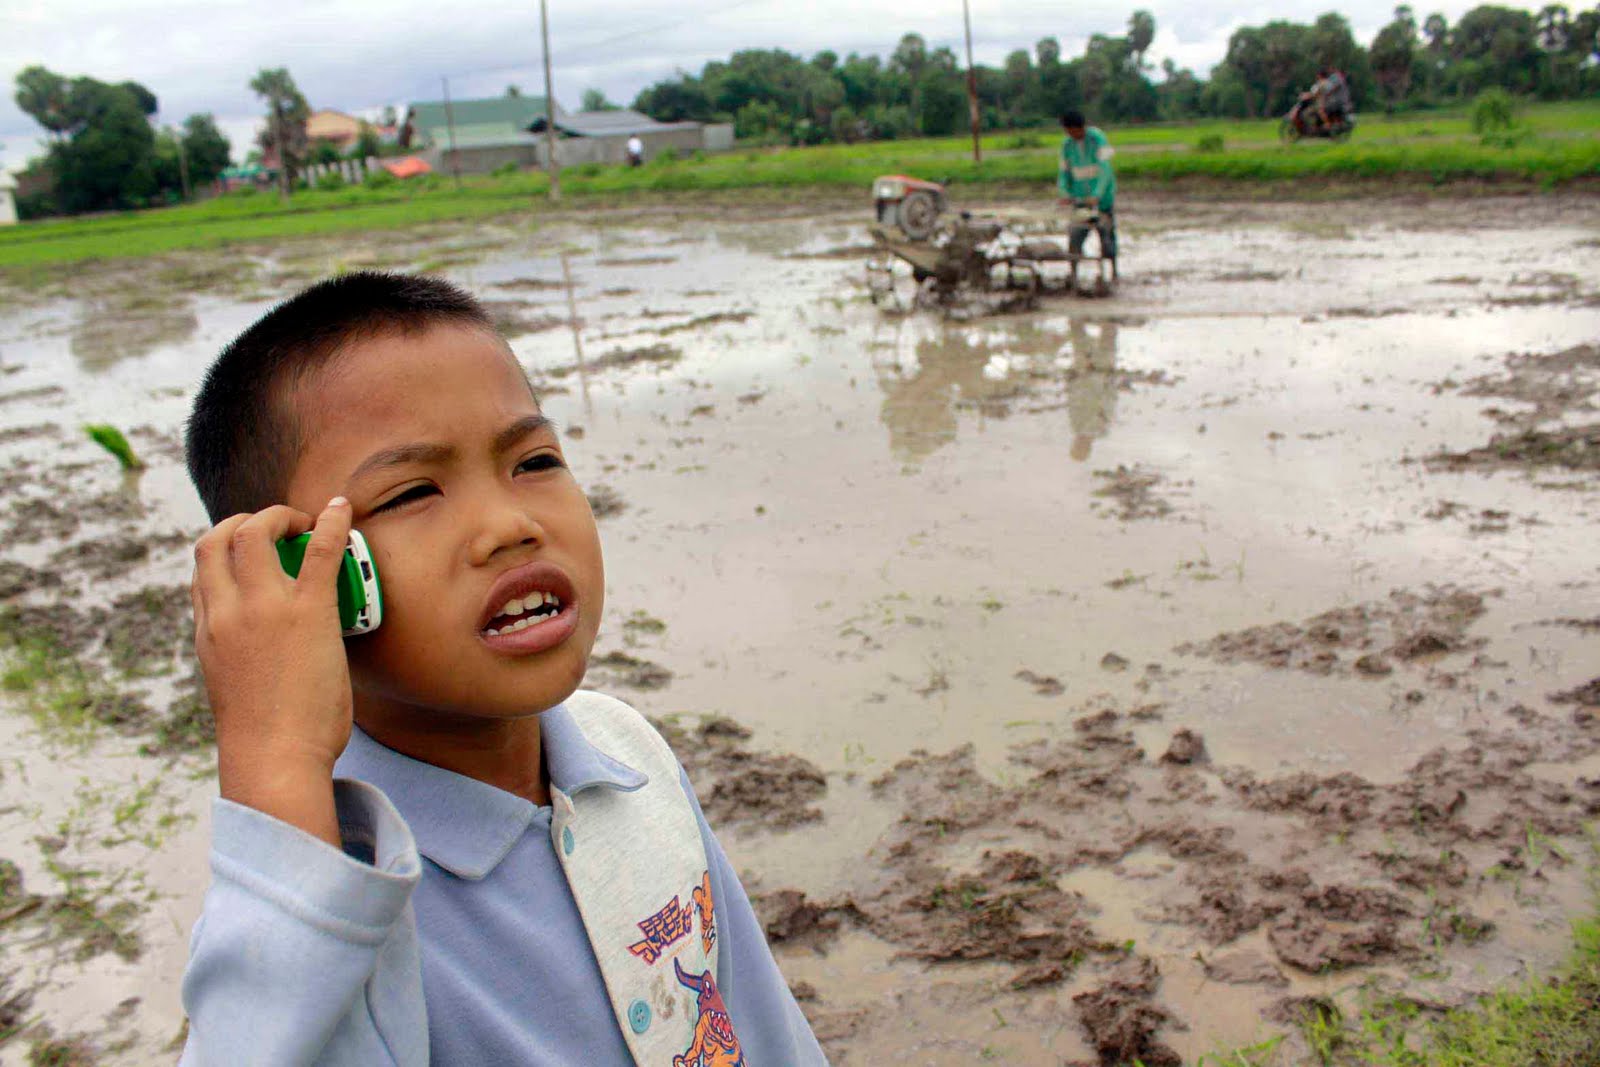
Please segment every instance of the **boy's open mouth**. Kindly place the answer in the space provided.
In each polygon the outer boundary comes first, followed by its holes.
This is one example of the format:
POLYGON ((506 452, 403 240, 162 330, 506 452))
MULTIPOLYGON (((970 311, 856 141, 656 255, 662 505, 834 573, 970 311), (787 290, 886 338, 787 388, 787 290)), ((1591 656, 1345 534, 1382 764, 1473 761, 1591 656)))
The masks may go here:
POLYGON ((479 622, 480 637, 495 650, 515 654, 539 651, 559 643, 576 628, 575 587, 562 569, 550 563, 531 563, 503 573, 491 589, 479 622))
POLYGON ((489 636, 515 632, 544 621, 558 614, 561 609, 561 601, 555 594, 548 592, 535 592, 524 598, 510 600, 503 606, 484 631, 489 636))

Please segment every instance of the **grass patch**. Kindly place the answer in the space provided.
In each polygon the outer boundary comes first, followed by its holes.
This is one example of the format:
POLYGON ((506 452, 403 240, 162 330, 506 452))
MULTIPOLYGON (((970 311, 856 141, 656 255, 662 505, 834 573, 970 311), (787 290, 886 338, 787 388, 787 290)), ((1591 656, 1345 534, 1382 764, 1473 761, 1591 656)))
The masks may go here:
POLYGON ((18 698, 20 705, 52 739, 85 745, 101 726, 126 729, 149 718, 149 707, 135 694, 119 692, 103 682, 84 664, 45 637, 28 637, 10 648, 4 671, 0 675, 0 689, 18 698))
MULTIPOLYGON (((1301 1036, 1314 1063, 1335 1067, 1589 1067, 1600 1065, 1600 911, 1573 923, 1573 946, 1566 964, 1553 976, 1489 994, 1474 1005, 1440 1014, 1429 1013, 1405 997, 1372 1000, 1354 1017, 1343 1016, 1331 1002, 1307 1005, 1298 1021, 1301 1036)), ((1205 1055, 1197 1062, 1205 1067, 1276 1067, 1286 1062, 1279 1037, 1262 1044, 1205 1055)))
MULTIPOLYGON (((1276 119, 1112 127, 1119 180, 1132 185, 1196 178, 1244 183, 1411 178, 1442 185, 1463 179, 1556 186, 1600 173, 1600 101, 1529 105, 1518 118, 1527 135, 1509 146, 1480 144, 1466 109, 1390 119, 1367 117, 1349 143, 1278 145, 1276 119), (1227 152, 1193 148, 1225 144, 1227 152)), ((23 282, 28 268, 90 260, 148 256, 188 249, 213 249, 313 235, 403 228, 429 223, 548 212, 547 177, 540 171, 465 178, 460 186, 436 176, 405 183, 304 191, 285 206, 276 196, 233 194, 197 204, 80 219, 48 220, 0 229, 0 267, 23 282)), ((704 194, 726 190, 864 189, 879 174, 902 171, 968 185, 1029 183, 1048 187, 1056 180, 1058 129, 997 132, 984 138, 985 159, 973 164, 968 140, 959 137, 816 147, 748 150, 655 163, 648 167, 588 166, 564 172, 563 193, 578 207, 641 194, 704 194)))

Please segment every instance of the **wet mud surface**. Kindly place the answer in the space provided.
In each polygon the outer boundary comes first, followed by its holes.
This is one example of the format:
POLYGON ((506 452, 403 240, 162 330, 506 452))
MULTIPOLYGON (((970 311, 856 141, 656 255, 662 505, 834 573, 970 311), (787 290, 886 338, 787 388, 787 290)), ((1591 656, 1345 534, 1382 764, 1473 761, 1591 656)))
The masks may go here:
POLYGON ((1350 224, 1331 206, 1128 199, 1124 285, 1115 297, 963 322, 878 314, 864 299, 859 212, 652 212, 458 226, 82 269, 76 276, 0 286, 0 744, 0 1062, 170 1063, 187 935, 204 890, 211 733, 190 647, 187 550, 205 522, 182 473, 178 436, 193 387, 216 349, 275 300, 334 270, 367 265, 441 272, 484 296, 564 435, 607 546, 608 614, 587 681, 641 707, 668 737, 745 882, 782 967, 835 1062, 1173 1064, 1283 1034, 1278 1063, 1303 1061, 1305 1019, 1348 1016, 1366 995, 1398 996, 1431 1012, 1549 969, 1566 951, 1568 918, 1588 906, 1589 828, 1600 816, 1600 625, 1595 616, 1600 208, 1593 199, 1365 202, 1350 224), (79 429, 102 420, 121 424, 149 469, 127 477, 79 429))

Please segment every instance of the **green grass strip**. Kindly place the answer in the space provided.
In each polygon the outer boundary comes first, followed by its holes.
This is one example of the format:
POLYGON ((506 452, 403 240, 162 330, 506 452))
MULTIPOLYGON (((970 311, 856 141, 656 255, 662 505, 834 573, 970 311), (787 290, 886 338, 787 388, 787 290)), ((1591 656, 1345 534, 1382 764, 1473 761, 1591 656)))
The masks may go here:
MULTIPOLYGON (((1195 179, 1246 184, 1412 180, 1444 186, 1456 181, 1506 182, 1550 188, 1600 175, 1600 104, 1585 102, 1530 108, 1524 120, 1526 139, 1513 147, 1486 146, 1466 136, 1463 115, 1441 114, 1366 122, 1350 143, 1277 145, 1275 121, 1215 122, 1116 129, 1118 180, 1133 186, 1195 179), (1224 138, 1222 151, 1197 151, 1194 144, 1210 134, 1224 138)), ((422 224, 547 210, 548 179, 541 171, 467 178, 459 187, 441 175, 393 187, 302 191, 286 205, 272 192, 224 196, 200 204, 87 218, 43 221, 0 229, 0 268, 18 268, 252 244, 309 235, 404 228, 422 224)), ((860 191, 864 201, 873 177, 900 171, 963 185, 1035 183, 1046 197, 1056 178, 1057 131, 1034 130, 990 135, 982 164, 971 161, 968 142, 955 138, 775 149, 743 149, 708 157, 653 163, 641 168, 584 165, 563 172, 562 189, 573 200, 625 197, 641 193, 692 194, 750 189, 860 191)))

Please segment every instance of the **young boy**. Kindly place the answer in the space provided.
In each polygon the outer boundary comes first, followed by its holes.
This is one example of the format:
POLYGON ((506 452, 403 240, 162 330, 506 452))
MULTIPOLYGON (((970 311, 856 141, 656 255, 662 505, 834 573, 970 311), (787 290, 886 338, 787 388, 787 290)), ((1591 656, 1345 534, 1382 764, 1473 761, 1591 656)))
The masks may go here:
POLYGON ((182 988, 191 1027, 182 1063, 194 1065, 415 1065, 614 1064, 783 1067, 826 1062, 773 960, 745 894, 670 749, 633 709, 578 687, 600 622, 604 588, 601 546, 590 508, 518 363, 472 297, 436 279, 358 272, 316 285, 268 313, 222 352, 198 393, 186 440, 189 471, 216 526, 195 547, 196 643, 216 721, 221 798, 215 803, 210 886, 182 988), (352 524, 365 534, 382 584, 383 618, 376 631, 341 639, 335 572, 352 524), (311 531, 298 580, 283 571, 274 543, 311 531))

